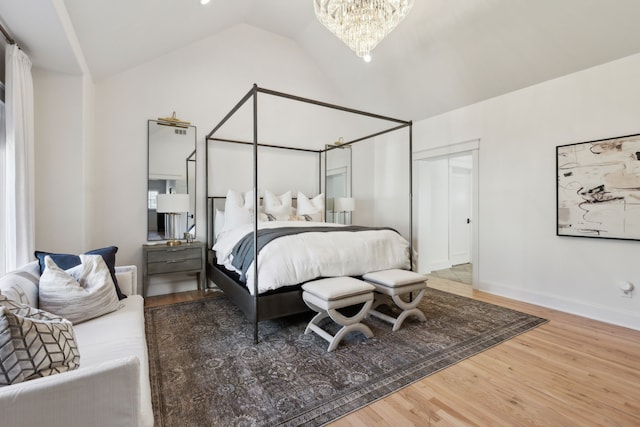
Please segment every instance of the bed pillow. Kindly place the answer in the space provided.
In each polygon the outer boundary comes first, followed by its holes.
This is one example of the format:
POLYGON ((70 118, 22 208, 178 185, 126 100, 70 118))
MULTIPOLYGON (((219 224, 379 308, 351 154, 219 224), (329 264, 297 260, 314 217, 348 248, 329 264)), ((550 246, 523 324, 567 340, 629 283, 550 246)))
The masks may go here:
POLYGON ((225 212, 218 209, 215 209, 214 227, 215 231, 215 238, 217 238, 222 231, 223 231, 225 223, 225 212))
MULTIPOLYGON (((233 190, 228 190, 225 202, 224 221, 224 225, 219 232, 216 224, 216 233, 230 230, 245 224, 252 224, 254 215, 253 204, 253 190, 243 193, 233 190)), ((259 221, 261 220, 261 216, 259 213, 259 221)))
POLYGON ((287 221, 290 219, 292 206, 292 201, 291 190, 279 196, 275 195, 272 191, 265 190, 264 203, 264 214, 271 215, 278 221, 287 221))
POLYGON ((40 308, 64 317, 75 324, 83 322, 117 310, 120 305, 107 267, 101 256, 95 255, 80 255, 81 264, 65 271, 57 265, 50 256, 45 257, 45 270, 41 276, 39 288, 39 300, 40 308))
POLYGON ((324 204, 324 194, 322 193, 311 199, 299 191, 297 197, 297 214, 298 220, 315 221, 322 221, 325 207, 324 204))
POLYGON ((0 387, 54 374, 69 371, 79 367, 80 358, 72 323, 61 317, 11 300, 0 294, 0 387))
MULTIPOLYGON (((246 209, 253 209, 254 202, 253 193, 253 189, 243 193, 230 189, 227 193, 225 203, 225 212, 226 210, 226 204, 229 203, 233 206, 242 207, 246 209)), ((260 199, 258 203, 260 207, 260 199)), ((259 196, 261 191, 258 191, 259 196)))
MULTIPOLYGON (((45 271, 45 264, 44 260, 46 256, 51 256, 56 265, 57 265, 64 270, 69 269, 78 265, 81 263, 79 255, 65 254, 59 254, 40 251, 35 251, 35 255, 39 262, 40 275, 45 271)), ((127 297, 121 291, 118 285, 115 270, 117 247, 113 246, 97 249, 85 252, 86 255, 101 255, 109 270, 117 294, 119 301, 127 297)))

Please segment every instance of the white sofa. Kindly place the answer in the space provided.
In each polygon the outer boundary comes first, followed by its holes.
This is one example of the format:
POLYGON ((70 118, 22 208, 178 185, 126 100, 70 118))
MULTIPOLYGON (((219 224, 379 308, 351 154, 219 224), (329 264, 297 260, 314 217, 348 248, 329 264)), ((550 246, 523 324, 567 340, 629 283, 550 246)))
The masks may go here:
MULTIPOLYGON (((137 294, 137 271, 135 266, 116 267, 116 275, 120 289, 128 296, 116 311, 73 326, 80 355, 80 367, 75 370, 11 385, 0 388, 0 424, 8 426, 44 426, 77 427, 153 426, 153 421, 144 317, 143 298, 137 294)), ((38 308, 38 283, 40 275, 37 260, 0 278, 0 292, 9 298, 38 308)))

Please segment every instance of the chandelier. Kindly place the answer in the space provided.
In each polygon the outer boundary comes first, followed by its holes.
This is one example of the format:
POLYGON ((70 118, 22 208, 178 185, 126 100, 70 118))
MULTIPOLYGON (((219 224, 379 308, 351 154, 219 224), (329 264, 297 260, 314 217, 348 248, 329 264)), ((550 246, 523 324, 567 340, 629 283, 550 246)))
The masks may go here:
POLYGON ((402 21, 412 8, 414 0, 313 0, 315 13, 320 22, 346 44, 360 57, 366 61, 370 61, 370 52, 402 21))

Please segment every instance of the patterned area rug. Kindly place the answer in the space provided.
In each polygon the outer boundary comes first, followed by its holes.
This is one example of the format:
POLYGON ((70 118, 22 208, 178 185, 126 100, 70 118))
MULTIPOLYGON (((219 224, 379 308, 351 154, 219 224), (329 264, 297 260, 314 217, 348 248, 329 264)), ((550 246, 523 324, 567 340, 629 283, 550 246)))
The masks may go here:
POLYGON ((368 340, 358 332, 346 337, 334 352, 327 353, 327 342, 315 334, 304 335, 304 329, 311 314, 260 323, 260 344, 253 345, 253 326, 225 296, 145 309, 153 403, 156 426, 318 426, 329 422, 394 392, 433 373, 542 324, 546 320, 504 308, 429 288, 420 306, 427 318, 426 323, 420 323, 409 317, 398 332, 391 332, 390 325, 374 318, 364 320, 375 336, 368 340))

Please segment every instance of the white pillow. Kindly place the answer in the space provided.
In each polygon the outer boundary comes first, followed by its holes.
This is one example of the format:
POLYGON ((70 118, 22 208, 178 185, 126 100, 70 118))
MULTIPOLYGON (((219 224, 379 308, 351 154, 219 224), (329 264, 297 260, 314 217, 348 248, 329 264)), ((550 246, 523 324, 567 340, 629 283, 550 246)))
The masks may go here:
POLYGON ((214 225, 215 233, 215 237, 217 238, 219 234, 223 231, 225 223, 225 212, 218 209, 215 209, 214 225))
POLYGON ((119 302, 109 270, 101 255, 83 255, 79 255, 82 263, 66 271, 57 266, 50 256, 45 256, 45 268, 40 279, 39 288, 39 305, 41 309, 54 313, 67 319, 75 324, 115 311, 119 308, 119 302))
POLYGON ((251 223, 251 215, 248 207, 245 207, 245 198, 242 193, 232 190, 228 190, 225 203, 225 216, 224 227, 219 231, 225 231, 230 230, 242 225, 251 223))
POLYGON ((227 193, 225 204, 225 212, 226 210, 226 205, 230 203, 231 204, 238 207, 242 207, 248 209, 253 209, 253 189, 243 193, 230 189, 227 193))
POLYGON ((264 203, 264 212, 268 215, 272 215, 277 221, 287 221, 290 219, 292 206, 292 200, 291 191, 288 191, 282 195, 278 196, 268 190, 265 190, 264 203))
POLYGON ((324 194, 322 193, 310 200, 307 196, 300 192, 297 193, 297 215, 299 220, 316 221, 322 221, 325 207, 324 200, 324 194))
MULTIPOLYGON (((245 224, 252 224, 254 215, 253 208, 253 190, 243 193, 238 192, 234 190, 228 190, 225 203, 224 220, 224 226, 218 230, 217 223, 215 227, 217 235, 221 232, 230 230, 245 224)), ((265 220, 262 214, 259 214, 259 221, 265 220)))

